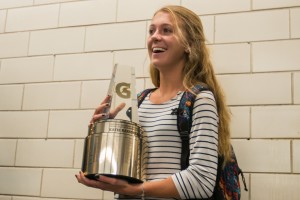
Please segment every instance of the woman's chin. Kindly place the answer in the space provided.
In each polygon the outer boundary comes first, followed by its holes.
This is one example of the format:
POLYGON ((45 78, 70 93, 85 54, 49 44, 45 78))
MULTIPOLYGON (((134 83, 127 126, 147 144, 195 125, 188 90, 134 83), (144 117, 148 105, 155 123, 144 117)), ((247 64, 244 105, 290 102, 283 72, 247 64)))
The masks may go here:
POLYGON ((152 60, 151 64, 155 67, 158 68, 165 65, 164 64, 164 63, 158 60, 152 60))

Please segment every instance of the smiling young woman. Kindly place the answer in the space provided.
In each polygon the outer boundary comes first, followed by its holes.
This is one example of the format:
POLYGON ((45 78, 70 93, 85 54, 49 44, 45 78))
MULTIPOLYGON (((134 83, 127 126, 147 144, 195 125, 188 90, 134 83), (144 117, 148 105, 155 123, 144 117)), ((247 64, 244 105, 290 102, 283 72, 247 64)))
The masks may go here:
POLYGON ((173 20, 169 14, 165 12, 158 12, 153 18, 151 24, 149 28, 149 35, 147 43, 150 60, 152 65, 158 69, 159 71, 166 70, 170 73, 170 69, 172 71, 176 70, 180 72, 184 66, 185 62, 185 53, 184 48, 181 42, 178 38, 175 32, 175 28, 173 24, 173 20))
MULTIPOLYGON (((216 79, 205 42, 203 28, 199 17, 191 11, 181 6, 167 6, 158 10, 154 15, 150 25, 147 43, 150 60, 150 71, 151 79, 156 89, 147 95, 139 108, 139 115, 140 125, 144 128, 148 142, 148 160, 146 168, 146 179, 143 184, 130 184, 122 180, 102 176, 97 180, 89 180, 81 173, 75 176, 79 182, 88 186, 116 193, 116 199, 174 199, 198 199, 211 198, 216 184, 218 161, 218 155, 222 155, 225 161, 229 159, 230 153, 229 114, 222 91, 216 79), (180 165, 181 141, 177 126, 177 115, 172 115, 172 111, 178 107, 181 98, 185 91, 189 90, 197 84, 203 85, 209 89, 196 95, 193 110, 192 126, 190 134, 190 145, 189 166, 182 170, 180 165)), ((108 101, 107 97, 96 110, 92 122, 99 119, 108 101)), ((112 116, 116 115, 116 111, 112 111, 112 116)))

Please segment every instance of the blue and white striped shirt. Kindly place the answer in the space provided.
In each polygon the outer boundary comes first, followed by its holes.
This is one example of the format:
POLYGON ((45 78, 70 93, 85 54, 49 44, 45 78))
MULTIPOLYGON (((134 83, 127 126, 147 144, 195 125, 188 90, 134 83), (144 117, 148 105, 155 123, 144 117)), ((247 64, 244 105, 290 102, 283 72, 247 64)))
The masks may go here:
MULTIPOLYGON (((153 181, 165 179, 171 176, 182 199, 208 198, 212 195, 216 180, 218 159, 218 115, 215 100, 213 94, 209 91, 202 91, 196 97, 193 110, 193 119, 190 137, 190 148, 189 167, 181 171, 180 167, 181 147, 181 139, 177 127, 177 116, 171 114, 172 110, 178 108, 183 92, 179 92, 175 97, 168 101, 160 104, 153 104, 149 99, 150 94, 146 97, 138 109, 140 125, 144 128, 146 134, 148 145, 148 160, 146 164, 146 181, 153 181)), ((147 198, 145 199, 158 200, 163 198, 147 198)))

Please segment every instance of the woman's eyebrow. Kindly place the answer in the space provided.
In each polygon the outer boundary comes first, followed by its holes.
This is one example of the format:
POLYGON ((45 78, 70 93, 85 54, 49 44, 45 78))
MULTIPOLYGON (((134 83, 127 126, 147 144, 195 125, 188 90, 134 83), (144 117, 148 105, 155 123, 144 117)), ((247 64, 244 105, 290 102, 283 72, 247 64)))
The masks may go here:
POLYGON ((165 23, 161 24, 157 24, 159 25, 155 24, 150 24, 149 27, 153 27, 162 26, 169 26, 173 27, 173 25, 169 23, 165 23))

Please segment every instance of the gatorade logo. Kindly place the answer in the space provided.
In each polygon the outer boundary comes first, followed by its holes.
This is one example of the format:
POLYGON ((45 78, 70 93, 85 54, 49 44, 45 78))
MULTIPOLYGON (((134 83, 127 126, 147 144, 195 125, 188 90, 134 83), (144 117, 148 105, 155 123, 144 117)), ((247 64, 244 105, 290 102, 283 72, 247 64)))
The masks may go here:
POLYGON ((121 82, 122 83, 118 83, 116 86, 116 92, 119 97, 127 99, 130 98, 131 95, 130 90, 130 85, 129 83, 121 82))

